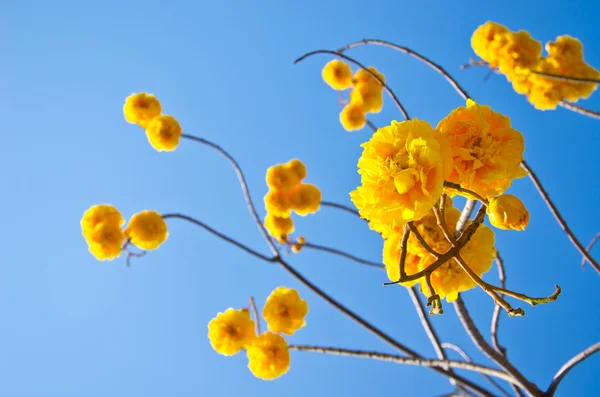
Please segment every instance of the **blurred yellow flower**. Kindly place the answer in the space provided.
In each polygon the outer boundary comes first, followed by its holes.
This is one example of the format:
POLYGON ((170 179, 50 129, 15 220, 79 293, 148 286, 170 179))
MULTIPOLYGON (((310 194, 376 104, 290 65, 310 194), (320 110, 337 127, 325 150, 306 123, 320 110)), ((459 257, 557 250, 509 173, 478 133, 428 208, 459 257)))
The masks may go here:
POLYGON ((390 126, 378 129, 373 135, 370 140, 362 145, 364 149, 358 163, 358 171, 361 176, 361 185, 354 191, 350 193, 353 202, 358 209, 361 216, 369 221, 371 228, 381 233, 384 238, 403 227, 407 222, 417 220, 426 215, 441 195, 444 181, 452 170, 452 159, 446 138, 424 121, 414 119, 398 123, 394 120, 390 126))
MULTIPOLYGON (((500 194, 510 186, 513 179, 519 178, 525 175, 520 166, 523 157, 524 145, 524 138, 520 132, 512 128, 509 118, 491 110, 490 106, 480 105, 469 99, 466 107, 460 107, 454 110, 437 125, 437 129, 447 138, 452 152, 454 167, 447 180, 459 184, 464 188, 474 191, 485 198, 500 194)), ((468 194, 459 193, 451 188, 447 190, 450 195, 460 194, 472 199, 468 194)))
POLYGON ((340 114, 340 121, 343 127, 348 131, 353 131, 362 129, 366 123, 366 119, 364 110, 361 102, 350 102, 343 108, 340 114))
POLYGON ((168 231, 166 223, 161 215, 155 211, 146 210, 133 215, 129 222, 125 232, 131 243, 141 249, 148 250, 152 250, 157 248, 168 238, 168 231))
POLYGON ((285 218, 289 217, 292 209, 292 203, 291 199, 290 194, 285 192, 275 190, 271 190, 264 196, 265 208, 267 212, 279 217, 285 218))
POLYGON ((248 309, 243 309, 237 310, 230 308, 223 313, 220 313, 208 323, 208 336, 211 344, 215 351, 222 355, 229 356, 233 355, 239 352, 242 348, 246 348, 256 337, 255 324, 251 318, 248 309))
MULTIPOLYGON (((355 74, 352 83, 355 87, 358 87, 366 85, 370 85, 378 87, 383 87, 381 83, 370 73, 364 69, 359 69, 355 74)), ((375 75, 385 84, 385 76, 374 67, 370 66, 371 67, 366 68, 375 75)))
POLYGON ((304 319, 308 312, 308 305, 306 301, 301 298, 297 290, 284 287, 277 287, 270 295, 267 299, 262 314, 266 321, 270 331, 277 333, 284 333, 292 336, 294 332, 305 326, 305 321, 304 319))
POLYGON ((505 37, 506 39, 499 52, 498 65, 500 71, 509 77, 514 74, 524 73, 528 73, 531 68, 538 62, 541 57, 542 51, 542 46, 541 42, 534 40, 528 32, 524 31, 506 33, 505 37))
POLYGON ((264 221, 264 225, 267 230, 271 236, 275 238, 281 243, 285 242, 289 234, 291 234, 294 230, 294 225, 292 219, 289 217, 282 217, 276 216, 271 213, 267 213, 264 221))
POLYGON ((125 221, 121 214, 114 206, 107 204, 103 204, 99 205, 95 205, 86 210, 81 220, 81 225, 84 236, 89 232, 91 232, 99 223, 107 223, 119 227, 123 225, 125 221))
POLYGON ((377 113, 381 111, 383 104, 383 92, 381 85, 369 84, 361 84, 352 91, 350 97, 350 102, 360 104, 364 113, 370 112, 371 113, 377 113))
POLYGON ((521 231, 525 229, 528 224, 530 217, 529 213, 520 199, 513 195, 509 194, 503 194, 501 195, 490 199, 487 212, 491 224, 500 229, 521 231))
POLYGON ((286 164, 289 169, 295 174, 298 179, 298 181, 302 181, 307 175, 306 167, 302 161, 298 159, 292 159, 286 164))
POLYGON ((482 59, 489 63, 492 68, 498 67, 498 55, 499 45, 498 45, 509 31, 505 26, 488 20, 486 23, 478 27, 474 32, 471 38, 471 45, 475 53, 482 59))
POLYGON ((272 380, 284 374, 289 370, 290 364, 290 356, 287 342, 283 337, 278 334, 269 332, 265 332, 252 341, 252 343, 247 347, 248 367, 253 374, 258 378, 265 380, 272 380))
POLYGON ((174 117, 167 115, 160 115, 153 118, 148 124, 146 128, 146 134, 152 147, 158 151, 171 151, 175 150, 179 143, 182 133, 181 127, 179 123, 174 117))
POLYGON ((317 212, 319 210, 321 201, 321 192, 315 185, 303 183, 297 186, 291 193, 291 200, 292 208, 298 215, 303 216, 317 212))
POLYGON ((302 172, 303 170, 306 176, 306 171, 303 164, 298 160, 293 160, 286 164, 278 164, 268 168, 266 176, 266 181, 269 188, 286 192, 290 191, 300 183, 302 172))
POLYGON ((99 260, 112 260, 120 255, 125 239, 122 227, 125 221, 119 211, 111 205, 105 204, 100 205, 95 205, 86 210, 81 220, 82 233, 88 244, 90 252, 99 260))
POLYGON ((338 90, 342 90, 346 89, 350 87, 352 83, 352 72, 350 66, 346 63, 340 60, 335 59, 331 61, 326 64, 322 71, 322 76, 325 82, 330 85, 333 89, 338 90))
POLYGON ((126 121, 133 124, 137 124, 144 128, 145 128, 150 121, 155 117, 161 114, 161 105, 158 99, 154 95, 146 93, 134 93, 127 97, 123 109, 126 121))

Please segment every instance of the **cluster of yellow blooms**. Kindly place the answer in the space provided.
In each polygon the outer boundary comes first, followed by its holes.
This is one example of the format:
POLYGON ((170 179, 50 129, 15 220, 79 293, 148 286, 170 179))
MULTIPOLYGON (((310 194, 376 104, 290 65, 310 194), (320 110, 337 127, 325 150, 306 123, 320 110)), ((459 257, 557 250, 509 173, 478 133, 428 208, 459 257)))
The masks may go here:
POLYGON ((236 310, 232 308, 227 309, 224 313, 220 313, 208 323, 208 337, 213 348, 220 354, 227 356, 233 355, 245 348, 249 360, 248 367, 256 377, 266 380, 272 380, 286 373, 290 366, 290 356, 287 342, 280 333, 292 336, 296 331, 305 326, 305 318, 308 312, 308 303, 301 298, 297 290, 284 287, 277 287, 267 299, 262 314, 267 323, 269 331, 257 335, 255 322, 251 317, 249 310, 245 308, 236 310))
POLYGON ((152 250, 158 248, 168 237, 167 226, 162 216, 155 211, 146 210, 133 215, 125 229, 121 228, 125 222, 120 212, 113 205, 104 204, 91 206, 84 214, 81 221, 82 233, 89 246, 89 251, 99 260, 111 260, 121 255, 126 241, 143 250, 152 250))
MULTIPOLYGON (((513 195, 502 195, 515 179, 526 175, 519 166, 523 158, 524 142, 522 134, 511 127, 510 118, 493 111, 487 106, 468 100, 466 106, 457 108, 439 122, 435 129, 427 122, 415 119, 401 122, 393 121, 391 125, 378 129, 363 146, 363 152, 358 162, 358 171, 361 176, 361 185, 349 195, 362 217, 368 220, 371 228, 380 233, 385 240, 383 255, 390 279, 396 282, 399 278, 398 262, 400 243, 406 224, 412 221, 432 248, 438 252, 447 252, 450 245, 437 225, 433 208, 445 192, 450 196, 461 195, 471 199, 482 199, 489 204, 487 209, 491 224, 502 229, 523 230, 529 221, 529 214, 520 200, 513 195)), ((470 242, 464 247, 461 256, 479 276, 489 269, 495 253, 493 230, 481 225, 470 242)), ((459 266, 450 261, 437 269, 431 276, 431 282, 440 297, 455 300, 459 292, 472 288, 475 284, 459 266)), ((404 270, 410 275, 427 268, 435 259, 411 236, 404 270)), ((446 225, 453 231, 461 214, 448 201, 446 212, 446 225)))
POLYGON ((123 109, 125 118, 129 123, 136 124, 145 129, 147 137, 152 147, 158 151, 174 151, 178 145, 182 134, 182 130, 178 121, 173 116, 162 114, 162 107, 159 101, 154 95, 146 93, 135 93, 127 97, 123 109))
POLYGON ((383 85, 372 75, 376 75, 381 81, 385 83, 385 77, 375 67, 368 67, 369 71, 364 69, 360 69, 353 75, 349 64, 339 60, 333 60, 326 64, 322 71, 322 76, 325 82, 331 86, 334 90, 340 90, 351 89, 349 102, 345 106, 340 114, 340 120, 344 128, 348 131, 352 131, 362 129, 366 123, 366 113, 380 113, 383 103, 383 85))
POLYGON ((528 99, 536 108, 541 110, 554 109, 563 100, 575 102, 580 99, 589 97, 596 88, 598 84, 562 80, 537 74, 532 72, 539 72, 568 77, 596 79, 600 78, 600 72, 585 62, 583 58, 583 46, 578 39, 566 35, 557 37, 556 42, 548 42, 545 47, 548 55, 542 57, 542 44, 531 37, 529 33, 525 31, 513 32, 504 26, 494 22, 489 21, 476 29, 472 37, 471 42, 474 52, 492 68, 497 68, 513 84, 513 88, 519 93, 526 95, 528 99))
POLYGON ((267 213, 264 224, 270 235, 282 243, 287 241, 287 236, 295 230, 291 215, 292 210, 302 217, 319 211, 321 200, 321 192, 316 186, 306 183, 302 183, 307 174, 305 165, 299 159, 292 159, 288 163, 274 165, 267 170, 266 179, 269 190, 264 198, 265 206, 267 213))

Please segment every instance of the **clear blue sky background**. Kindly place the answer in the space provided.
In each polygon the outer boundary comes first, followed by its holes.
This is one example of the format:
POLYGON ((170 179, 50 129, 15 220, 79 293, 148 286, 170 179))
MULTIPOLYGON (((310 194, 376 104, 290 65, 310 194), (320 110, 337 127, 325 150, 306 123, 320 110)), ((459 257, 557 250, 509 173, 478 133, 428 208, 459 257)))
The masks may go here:
MULTIPOLYGON (((123 121, 122 103, 131 92, 148 91, 160 97, 165 111, 179 118, 185 132, 210 139, 226 147, 244 167, 254 199, 263 215, 264 173, 270 165, 298 157, 308 165, 308 181, 322 188, 324 199, 349 204, 348 194, 359 182, 355 164, 370 131, 346 133, 339 124, 337 95, 321 81, 320 72, 328 56, 315 57, 297 66, 291 61, 312 49, 334 49, 361 38, 380 38, 406 45, 429 56, 452 72, 474 98, 509 116, 526 138, 526 157, 584 245, 600 230, 598 175, 599 123, 562 109, 539 113, 499 75, 483 82, 486 70, 458 70, 472 55, 469 42, 473 29, 490 18, 515 30, 525 29, 544 42, 567 33, 583 40, 587 62, 600 68, 599 3, 571 1, 456 2, 188 1, 19 1, 0 2, 0 99, 3 153, 0 157, 2 225, 0 235, 0 395, 14 397, 228 396, 239 395, 332 396, 365 395, 434 396, 452 391, 446 379, 429 370, 372 361, 294 352, 290 373, 273 382, 259 381, 248 372, 244 353, 230 359, 216 354, 208 344, 206 324, 219 310, 245 305, 250 295, 262 304, 272 289, 281 285, 298 288, 311 305, 306 327, 290 338, 291 342, 395 352, 323 302, 275 265, 260 262, 193 226, 176 220, 169 223, 171 237, 161 248, 127 268, 123 259, 98 263, 88 252, 79 227, 82 213, 95 203, 113 203, 128 217, 142 209, 190 214, 264 252, 268 252, 246 209, 235 175, 225 160, 206 147, 184 141, 175 153, 156 153, 140 129, 123 121)), ((563 362, 599 339, 598 273, 580 268, 580 258, 526 177, 510 189, 527 204, 533 218, 526 232, 497 232, 497 245, 506 259, 509 287, 534 295, 547 295, 558 282, 565 291, 556 303, 527 309, 526 318, 501 318, 501 338, 516 366, 544 389, 563 362)), ((385 274, 326 254, 306 250, 289 260, 303 273, 342 302, 427 357, 435 356, 405 291, 399 287, 381 288, 385 274)), ((412 116, 435 123, 463 102, 444 80, 419 62, 385 48, 371 47, 353 50, 350 54, 382 71, 412 116)), ((346 249, 362 257, 379 260, 383 242, 360 221, 340 211, 324 208, 316 215, 296 220, 297 231, 314 242, 346 249)), ((580 366, 561 384, 559 396, 600 396, 600 355, 580 366)), ((486 362, 459 325, 451 304, 444 315, 432 319, 443 340, 459 344, 477 360, 486 362)), ((463 295, 478 325, 487 336, 493 304, 483 292, 474 290, 463 295)), ((379 126, 401 117, 388 98, 383 112, 371 118, 379 126)), ((600 92, 584 103, 600 110, 600 92)), ((496 282, 495 268, 485 278, 496 282)))

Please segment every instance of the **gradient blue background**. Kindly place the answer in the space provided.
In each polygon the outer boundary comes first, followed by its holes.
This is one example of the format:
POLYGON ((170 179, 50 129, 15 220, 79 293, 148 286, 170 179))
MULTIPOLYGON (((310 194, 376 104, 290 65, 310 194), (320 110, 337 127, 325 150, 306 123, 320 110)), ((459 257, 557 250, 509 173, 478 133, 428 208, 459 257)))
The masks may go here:
MULTIPOLYGON (((435 396, 453 391, 446 379, 426 369, 372 361, 294 352, 290 373, 273 382, 259 381, 248 372, 244 354, 229 358, 217 355, 208 344, 206 324, 220 310, 244 305, 252 294, 261 305, 275 286, 297 287, 310 304, 307 326, 288 341, 393 352, 390 348, 321 301, 275 265, 263 263, 191 225, 173 219, 168 243, 127 268, 123 259, 98 263, 88 252, 79 227, 81 215, 93 203, 113 203, 128 217, 142 209, 190 214, 266 253, 267 249, 245 207, 238 183, 229 165, 211 149, 186 141, 173 153, 156 153, 140 129, 123 121, 123 99, 132 92, 150 91, 160 97, 165 112, 178 117, 185 132, 205 137, 225 146, 242 164, 261 215, 265 168, 298 156, 308 165, 308 181, 320 187, 326 200, 349 204, 348 194, 359 182, 355 164, 370 131, 347 133, 339 126, 337 94, 321 81, 320 72, 328 56, 315 57, 297 66, 291 61, 310 49, 333 49, 362 38, 379 38, 405 45, 432 57, 456 76, 473 98, 509 116, 526 138, 526 157, 584 245, 600 230, 598 175, 599 123, 562 109, 540 113, 514 92, 501 75, 482 82, 487 70, 458 70, 473 55, 469 42, 473 29, 490 18, 515 30, 526 29, 543 42, 567 33, 583 40, 587 62, 600 68, 599 2, 553 1, 464 2, 180 1, 1 1, 0 5, 0 107, 3 152, 0 158, 2 220, 0 230, 0 388, 1 396, 115 396, 231 396, 238 395, 327 396, 370 395, 435 396)), ((563 362, 599 339, 598 273, 580 268, 580 257, 560 229, 527 178, 515 182, 511 192, 521 197, 531 212, 532 221, 524 233, 497 231, 497 245, 506 259, 509 287, 534 295, 547 295, 558 282, 565 291, 555 304, 526 309, 526 318, 501 318, 501 338, 514 364, 544 389, 563 362)), ((306 250, 289 260, 313 281, 365 317, 426 356, 434 355, 405 291, 398 287, 381 288, 386 274, 325 254, 306 250)), ((435 123, 463 101, 441 77, 411 58, 381 47, 364 47, 348 53, 381 70, 412 116, 435 123)), ((360 221, 340 211, 324 208, 316 215, 296 220, 297 232, 311 241, 349 250, 368 259, 379 260, 383 242, 360 221)), ((558 396, 600 396, 600 355, 573 370, 559 389, 558 396)), ((444 340, 458 343, 478 361, 486 362, 460 327, 451 305, 446 305, 446 314, 432 319, 444 340)), ((487 336, 493 304, 483 292, 475 289, 463 295, 478 325, 487 336)), ((383 112, 371 118, 379 126, 401 116, 387 98, 383 112)), ((583 104, 600 110, 599 92, 583 104)), ((485 278, 496 281, 495 268, 485 278)))

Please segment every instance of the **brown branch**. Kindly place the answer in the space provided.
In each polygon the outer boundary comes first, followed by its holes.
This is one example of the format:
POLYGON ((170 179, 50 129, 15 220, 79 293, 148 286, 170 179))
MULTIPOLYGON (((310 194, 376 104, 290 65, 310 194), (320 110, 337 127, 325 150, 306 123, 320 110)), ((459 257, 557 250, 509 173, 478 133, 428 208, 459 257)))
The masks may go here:
POLYGON ((598 84, 600 83, 600 79, 595 79, 582 77, 570 76, 561 75, 550 73, 543 72, 539 71, 530 70, 530 73, 553 79, 558 80, 570 82, 581 83, 587 83, 598 84))
POLYGON ((236 173, 248 208, 263 237, 270 249, 273 255, 279 256, 279 253, 276 247, 270 238, 268 233, 262 221, 257 212, 252 200, 247 182, 246 181, 242 170, 237 162, 229 153, 219 146, 212 142, 196 136, 183 133, 182 138, 197 142, 203 144, 212 148, 218 152, 228 160, 234 169, 236 173))
POLYGON ((571 370, 578 364, 582 362, 598 351, 600 351, 600 342, 598 342, 593 345, 582 351, 572 358, 566 363, 561 367, 554 377, 552 382, 545 394, 545 396, 552 397, 556 391, 557 388, 562 380, 568 373, 571 370))
POLYGON ((521 167, 528 172, 530 178, 545 202, 557 221, 572 243, 582 255, 599 274, 600 272, 600 265, 585 249, 581 243, 574 234, 550 198, 549 195, 542 185, 539 179, 526 162, 523 160, 521 163, 521 167))
MULTIPOLYGON (((586 252, 590 253, 591 250, 599 239, 600 239, 600 233, 599 233, 594 236, 594 237, 590 242, 586 248, 586 252)), ((585 266, 586 259, 587 258, 583 257, 582 258, 581 264, 582 268, 585 266)))
POLYGON ((481 202, 486 205, 488 204, 488 201, 483 197, 474 191, 463 187, 459 184, 447 181, 444 181, 444 187, 453 189, 458 191, 464 193, 468 194, 474 197, 481 202))
POLYGON ((249 299, 249 309, 252 310, 255 320, 256 334, 259 335, 261 334, 260 319, 258 312, 258 310, 255 302, 254 297, 251 296, 249 299))
POLYGON ((540 396, 542 393, 536 385, 530 382, 509 362, 507 358, 498 352, 491 346, 486 341, 473 321, 460 294, 453 304, 458 317, 469 336, 477 348, 498 365, 522 384, 522 388, 526 390, 530 394, 534 396, 540 396))
POLYGON ((345 211, 354 215, 360 218, 360 215, 358 211, 354 209, 344 205, 332 202, 326 201, 322 201, 320 205, 335 208, 345 211))
POLYGON ((312 352, 325 354, 349 356, 363 358, 368 358, 402 364, 436 368, 446 365, 452 368, 462 369, 488 375, 493 376, 511 383, 521 386, 520 382, 504 372, 488 367, 462 361, 446 360, 431 360, 420 358, 410 358, 394 355, 369 351, 336 348, 304 345, 289 345, 289 350, 312 352))
MULTIPOLYGON (((500 345, 498 335, 498 330, 500 314, 500 305, 495 305, 492 317, 491 326, 491 336, 493 344, 497 351, 506 357, 506 348, 500 345)), ((496 251, 495 261, 498 269, 500 287, 505 288, 506 284, 506 279, 503 260, 500 255, 498 251, 496 251)), ((499 295, 503 298, 503 294, 499 295)))
MULTIPOLYGON (((334 254, 364 265, 380 269, 385 271, 385 265, 371 261, 360 258, 346 252, 333 248, 315 244, 308 242, 303 243, 303 248, 308 248, 312 249, 326 252, 334 254)), ((293 245, 293 243, 288 243, 289 245, 293 245)))
POLYGON ((305 54, 300 57, 294 61, 294 65, 309 57, 318 54, 328 54, 340 57, 350 62, 363 69, 367 72, 379 82, 383 86, 386 91, 392 98, 396 104, 406 120, 411 120, 406 110, 397 97, 388 85, 378 76, 362 64, 354 59, 343 54, 335 51, 327 50, 317 50, 305 54))
POLYGON ((394 44, 383 40, 367 39, 363 39, 363 40, 353 43, 347 45, 338 50, 340 53, 352 48, 364 45, 368 45, 370 44, 384 46, 401 52, 409 55, 419 60, 427 65, 443 76, 464 100, 468 99, 470 97, 467 93, 458 83, 453 77, 440 66, 428 58, 406 47, 394 44))
POLYGON ((436 258, 440 258, 440 253, 437 252, 432 248, 429 245, 424 239, 416 227, 413 222, 408 222, 407 225, 409 229, 414 235, 417 240, 425 250, 427 250, 430 254, 436 258))
POLYGON ((559 102, 559 105, 569 110, 586 116, 592 118, 596 119, 600 119, 600 112, 591 110, 574 104, 563 100, 563 101, 559 102))

